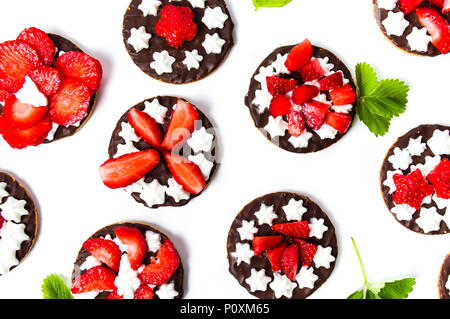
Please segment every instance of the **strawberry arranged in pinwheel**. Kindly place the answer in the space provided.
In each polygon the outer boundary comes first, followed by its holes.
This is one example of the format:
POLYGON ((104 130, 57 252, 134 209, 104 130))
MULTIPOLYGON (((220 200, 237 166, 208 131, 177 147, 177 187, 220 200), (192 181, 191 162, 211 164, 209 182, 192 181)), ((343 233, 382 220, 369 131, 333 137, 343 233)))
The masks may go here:
POLYGON ((434 187, 428 183, 424 177, 419 169, 418 169, 406 176, 399 174, 395 174, 393 177, 394 182, 396 187, 396 191, 393 195, 393 201, 398 205, 402 204, 406 204, 416 209, 416 210, 420 209, 422 204, 425 197, 432 195, 434 191, 434 187))

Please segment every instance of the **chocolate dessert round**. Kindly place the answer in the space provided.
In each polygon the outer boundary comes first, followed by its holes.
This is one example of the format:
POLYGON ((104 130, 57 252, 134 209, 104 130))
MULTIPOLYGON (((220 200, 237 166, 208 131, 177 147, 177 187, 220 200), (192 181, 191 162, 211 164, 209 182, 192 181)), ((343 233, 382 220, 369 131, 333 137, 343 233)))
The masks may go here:
POLYGON ((123 29, 123 39, 127 50, 133 61, 144 73, 160 81, 176 84, 184 84, 200 80, 214 71, 224 61, 234 44, 233 35, 234 25, 226 4, 224 0, 184 0, 178 1, 162 0, 158 1, 138 0, 132 0, 124 16, 123 29), (184 42, 180 47, 171 47, 166 40, 155 32, 155 25, 161 18, 161 9, 167 5, 184 6, 193 11, 194 16, 193 20, 197 27, 197 33, 193 40, 184 42), (166 58, 157 58, 162 53, 167 54, 166 58))
MULTIPOLYGON (((134 108, 145 112, 154 118, 160 125, 164 136, 167 130, 173 110, 179 99, 178 97, 164 96, 157 96, 144 101, 134 106, 125 112, 119 120, 113 132, 110 142, 108 152, 110 158, 114 158, 124 154, 139 151, 150 149, 151 147, 141 139, 137 141, 130 137, 128 130, 134 131, 128 123, 128 112, 134 108)), ((199 117, 194 134, 201 133, 200 139, 209 139, 210 145, 202 146, 200 151, 196 151, 189 145, 190 139, 180 148, 180 155, 184 156, 199 166, 205 178, 207 187, 214 176, 218 167, 217 156, 218 158, 217 139, 216 132, 213 125, 203 112, 194 106, 198 113, 199 117)), ((147 186, 156 180, 163 187, 169 186, 169 180, 173 177, 162 155, 161 160, 155 168, 145 176, 144 181, 136 188, 132 185, 124 189, 138 202, 150 208, 157 208, 165 206, 179 207, 187 204, 194 198, 202 194, 204 190, 198 194, 189 194, 189 198, 185 198, 187 195, 178 200, 166 193, 164 202, 149 203, 142 194, 151 191, 147 186)))
MULTIPOLYGON (((285 69, 284 63, 289 53, 294 47, 293 45, 276 48, 258 67, 251 79, 249 89, 245 99, 245 104, 248 108, 255 125, 267 139, 277 146, 290 152, 299 153, 313 153, 324 149, 338 142, 348 131, 343 134, 337 132, 333 138, 323 138, 315 131, 307 126, 305 128, 305 132, 312 135, 306 142, 307 145, 296 145, 289 140, 293 137, 285 130, 285 135, 273 137, 265 128, 269 123, 270 118, 273 118, 269 112, 270 101, 261 102, 257 92, 263 92, 259 95, 267 99, 271 98, 270 94, 260 81, 265 81, 266 75, 276 75, 283 78, 296 80, 298 85, 305 84, 299 72, 290 72, 285 69), (269 74, 263 74, 268 68, 271 69, 269 74), (263 79, 258 79, 258 77, 263 77, 263 79)), ((328 75, 335 72, 342 71, 344 77, 349 83, 356 91, 356 87, 350 71, 342 61, 333 53, 323 48, 313 46, 313 58, 320 58, 328 68, 328 75)), ((320 95, 326 102, 330 102, 330 97, 329 92, 321 91, 320 95)), ((354 119, 356 115, 356 101, 352 106, 348 113, 354 119)), ((283 121, 287 122, 286 116, 283 116, 283 121)))
POLYGON ((439 298, 442 299, 450 299, 450 279, 449 281, 450 273, 450 254, 448 254, 445 259, 441 269, 438 286, 439 290, 439 298))
POLYGON ((420 211, 408 206, 394 204, 393 197, 396 187, 392 177, 396 174, 408 175, 419 168, 425 178, 443 159, 450 159, 450 151, 439 149, 439 147, 450 148, 449 126, 439 125, 420 125, 399 138, 389 150, 383 162, 380 175, 381 191, 385 202, 390 212, 400 224, 413 231, 422 234, 431 235, 446 234, 450 232, 450 224, 447 224, 450 211, 448 207, 450 200, 441 199, 434 193, 430 196, 424 199, 420 211))
MULTIPOLYGON (((227 247, 229 271, 250 294, 262 299, 302 299, 306 298, 316 291, 329 277, 333 271, 338 253, 338 245, 334 226, 324 211, 312 200, 302 195, 286 192, 279 192, 266 195, 254 200, 244 207, 232 223, 228 236, 227 247), (265 252, 258 256, 254 255, 253 237, 258 236, 275 236, 280 234, 271 229, 273 225, 298 221, 305 221, 309 222, 310 231, 309 236, 305 241, 318 247, 317 253, 309 267, 298 264, 299 272, 294 282, 288 279, 282 270, 274 272, 265 252)), ((283 242, 290 241, 286 237, 283 242)))
MULTIPOLYGON (((107 226, 101 229, 91 236, 89 239, 98 238, 106 238, 114 241, 119 240, 115 234, 115 229, 120 226, 137 228, 143 235, 146 239, 146 231, 160 236, 160 243, 162 244, 168 237, 157 229, 147 224, 134 222, 124 222, 107 226)), ((176 293, 179 293, 172 299, 181 299, 184 294, 184 272, 182 262, 180 256, 180 263, 178 268, 168 282, 170 285, 173 284, 173 288, 176 293)), ((93 255, 83 247, 82 247, 79 252, 75 262, 72 274, 72 283, 79 276, 85 273, 89 269, 84 269, 83 265, 88 257, 93 255)), ((152 258, 155 258, 157 254, 156 252, 149 251, 146 256, 144 261, 144 265, 149 264, 152 258)), ((106 299, 111 292, 109 291, 98 292, 94 299, 106 299)), ((155 292, 153 299, 161 299, 158 295, 158 289, 162 286, 157 286, 151 289, 155 292)))
POLYGON ((0 250, 2 250, 5 259, 0 260, 0 276, 6 274, 17 266, 28 254, 31 250, 35 242, 38 228, 38 216, 35 204, 25 188, 12 176, 0 171, 0 250), (15 255, 12 250, 8 255, 5 250, 15 246, 19 249, 15 249, 15 255), (14 234, 14 238, 8 237, 14 234), (10 255, 11 259, 5 258, 10 255))
MULTIPOLYGON (((401 50, 414 55, 434 57, 442 54, 431 42, 431 38, 427 38, 428 33, 420 30, 424 28, 417 17, 414 11, 406 15, 405 16, 400 8, 399 2, 390 4, 385 7, 379 4, 380 0, 373 0, 374 12, 375 18, 381 30, 386 38, 401 50), (389 17, 390 14, 393 22, 402 23, 401 21, 403 21, 405 27, 403 33, 392 30, 395 34, 391 34, 391 31, 387 31, 385 24, 383 24, 389 17), (422 37, 420 47, 416 47, 416 42, 413 43, 413 48, 407 38, 411 35, 411 41, 416 41, 422 37), (405 23, 401 18, 401 14, 403 14, 405 23)), ((440 9, 429 1, 424 1, 419 7, 435 7, 440 13, 440 9)), ((450 13, 441 15, 450 23, 450 13)))

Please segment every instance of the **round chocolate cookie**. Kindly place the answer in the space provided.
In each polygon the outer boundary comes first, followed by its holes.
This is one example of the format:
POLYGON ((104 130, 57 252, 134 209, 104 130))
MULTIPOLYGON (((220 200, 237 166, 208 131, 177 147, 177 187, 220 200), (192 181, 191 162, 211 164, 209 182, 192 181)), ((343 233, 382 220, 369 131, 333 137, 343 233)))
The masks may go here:
MULTIPOLYGON (((125 154, 152 148, 135 134, 134 130, 128 122, 128 113, 134 108, 149 114, 159 124, 164 136, 167 130, 173 112, 179 98, 167 96, 159 96, 144 101, 127 110, 119 120, 113 132, 108 151, 110 159, 125 154)), ((203 191, 198 194, 189 194, 175 181, 164 158, 161 153, 161 159, 157 166, 147 174, 144 179, 125 188, 136 201, 150 208, 158 208, 164 206, 172 206, 177 207, 186 205, 192 199, 200 195, 203 191)), ((207 186, 213 177, 218 167, 217 159, 218 153, 216 132, 211 122, 198 108, 194 107, 198 111, 199 120, 195 123, 196 128, 188 140, 181 148, 178 153, 200 167, 207 186)))
MULTIPOLYGON (((124 227, 140 231, 147 243, 148 252, 145 257, 143 264, 137 271, 137 276, 143 285, 141 276, 145 267, 151 263, 154 258, 159 258, 158 253, 165 246, 167 241, 172 245, 168 237, 157 229, 147 224, 132 222, 125 222, 107 226, 99 230, 88 239, 102 238, 113 241, 119 248, 122 254, 119 271, 113 270, 98 260, 88 251, 83 246, 77 256, 72 274, 72 282, 75 282, 78 277, 83 275, 91 269, 100 265, 107 267, 117 275, 115 282, 121 282, 122 286, 124 280, 131 279, 130 269, 122 270, 124 278, 120 279, 121 275, 121 268, 124 263, 130 265, 123 259, 128 258, 126 251, 126 246, 116 235, 115 230, 119 227, 124 227)), ((166 283, 159 285, 148 285, 154 292, 153 299, 181 299, 184 294, 184 272, 182 262, 177 252, 179 264, 176 270, 166 283)), ((108 297, 112 299, 118 299, 110 297, 111 291, 90 291, 88 295, 83 297, 90 297, 97 299, 107 299, 108 297)), ((116 286, 115 293, 116 297, 123 297, 120 293, 116 286)), ((74 294, 75 298, 81 297, 79 294, 74 294)))
MULTIPOLYGON (((154 78, 168 83, 181 84, 193 82, 204 78, 216 69, 227 56, 234 43, 233 38, 234 25, 224 0, 182 0, 178 1, 162 0, 158 1, 152 0, 132 0, 124 16, 123 29, 123 37, 126 48, 134 63, 145 73, 154 78), (193 12, 193 21, 197 28, 195 37, 190 41, 185 41, 181 46, 173 47, 155 31, 155 26, 162 18, 161 11, 169 5, 186 7, 193 12)), ((167 16, 167 20, 173 19, 167 16)))
POLYGON ((266 195, 256 199, 243 208, 232 224, 228 236, 227 247, 229 266, 229 271, 249 293, 259 298, 268 299, 300 299, 307 298, 326 281, 333 271, 338 253, 338 249, 335 228, 328 217, 319 206, 307 197, 293 193, 281 192, 266 195), (281 264, 287 250, 297 244, 299 248, 298 270, 295 281, 288 278, 281 264), (258 237, 275 236, 283 235, 282 241, 276 247, 255 256, 255 249, 263 250, 254 246, 258 237), (287 236, 289 227, 306 227, 306 234, 304 229, 302 239, 287 236))
MULTIPOLYGON (((388 1, 384 0, 373 0, 374 12, 375 18, 379 26, 385 37, 397 47, 408 53, 416 55, 434 57, 442 54, 436 46, 432 42, 431 36, 420 22, 415 11, 413 11, 405 15, 400 6, 399 1, 392 0, 388 1)), ((432 8, 448 22, 450 22, 450 13, 442 14, 441 9, 430 1, 425 0, 419 7, 422 8, 432 8)))
MULTIPOLYGON (((429 174, 444 160, 450 160, 450 127, 441 125, 422 125, 413 129, 398 139, 390 149, 385 158, 381 170, 381 189, 384 200, 388 208, 397 221, 407 228, 415 232, 428 235, 445 234, 450 233, 450 199, 439 198, 434 190, 431 195, 425 197, 419 210, 405 203, 401 204, 395 204, 393 197, 397 191, 397 187, 394 181, 394 175, 399 174, 410 177, 413 172, 419 169, 423 177, 421 189, 430 188, 429 174)), ((407 186, 402 185, 402 189, 407 186)))
POLYGON ((36 239, 38 226, 37 209, 32 199, 25 189, 15 178, 4 172, 0 172, 0 255, 3 257, 0 260, 0 276, 6 274, 13 269, 25 258, 32 248, 36 239))
POLYGON ((438 286, 439 292, 439 298, 442 299, 450 299, 450 279, 449 281, 450 273, 450 254, 448 255, 447 255, 441 269, 438 286))
MULTIPOLYGON (((286 115, 275 118, 269 113, 269 107, 271 103, 272 97, 267 88, 266 76, 277 76, 286 79, 294 79, 298 85, 306 84, 320 87, 317 80, 313 81, 305 82, 299 72, 289 72, 285 66, 285 62, 289 53, 295 47, 291 45, 278 48, 271 53, 260 65, 255 72, 251 80, 248 92, 245 98, 245 104, 249 109, 255 125, 268 140, 279 147, 290 152, 299 153, 313 153, 324 149, 339 141, 346 133, 342 134, 329 125, 325 124, 318 130, 314 130, 306 125, 302 134, 298 137, 292 136, 288 131, 288 119, 286 115)), ((344 78, 344 84, 350 84, 356 91, 356 87, 352 78, 351 72, 339 58, 331 52, 323 48, 313 46, 313 59, 318 59, 325 76, 341 71, 344 78)), ((339 113, 348 113, 353 120, 356 114, 356 101, 354 104, 342 106, 334 106, 330 101, 330 95, 328 91, 321 91, 319 95, 314 100, 329 104, 332 111, 339 113)))

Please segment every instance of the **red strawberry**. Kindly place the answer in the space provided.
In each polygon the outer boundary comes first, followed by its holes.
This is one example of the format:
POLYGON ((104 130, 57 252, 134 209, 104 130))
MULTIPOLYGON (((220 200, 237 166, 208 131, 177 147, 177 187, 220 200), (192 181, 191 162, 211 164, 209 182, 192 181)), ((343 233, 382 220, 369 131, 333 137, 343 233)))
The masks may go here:
POLYGON ((136 290, 134 295, 134 299, 153 299, 154 295, 154 293, 152 289, 146 284, 141 284, 141 286, 136 290))
POLYGON ((326 118, 325 123, 336 129, 339 133, 343 134, 346 133, 350 126, 352 121, 352 117, 348 114, 344 113, 329 112, 326 118))
POLYGON ((144 269, 140 275, 141 280, 148 284, 155 285, 161 285, 169 281, 178 268, 180 263, 179 257, 174 246, 170 240, 166 239, 160 250, 158 252, 156 258, 158 260, 152 260, 152 262, 144 269))
POLYGON ((400 8, 404 13, 406 15, 410 13, 423 2, 425 1, 423 0, 400 0, 399 2, 400 8))
POLYGON ((310 62, 300 69, 300 73, 302 78, 305 82, 311 81, 319 79, 325 75, 325 72, 322 67, 319 60, 317 59, 312 59, 310 62))
POLYGON ((119 188, 123 188, 136 182, 146 175, 148 173, 159 163, 160 159, 159 153, 152 149, 151 149, 124 155, 116 158, 107 160, 104 164, 102 164, 99 171, 103 183, 108 187, 114 189, 119 188))
POLYGON ((146 113, 133 108, 128 114, 128 120, 131 125, 135 130, 136 134, 152 147, 159 148, 161 144, 162 140, 162 132, 158 124, 151 116, 146 113))
POLYGON ((442 12, 444 13, 442 14, 446 14, 450 12, 450 0, 444 0, 442 12))
POLYGON ((106 267, 102 266, 97 266, 90 269, 86 272, 75 279, 71 289, 72 293, 77 294, 95 291, 99 292, 102 291, 114 290, 116 287, 114 283, 116 275, 112 270, 106 267))
POLYGON ((148 247, 145 239, 143 235, 139 229, 132 227, 118 226, 114 231, 116 235, 120 240, 123 244, 127 245, 127 255, 132 269, 137 270, 143 263, 146 255, 148 251, 148 247))
POLYGON ((308 38, 301 43, 294 47, 290 52, 285 63, 285 65, 290 72, 298 71, 308 63, 309 63, 312 57, 313 51, 312 46, 308 38))
POLYGON ((299 248, 301 260, 303 266, 309 267, 315 256, 318 249, 318 247, 312 244, 307 242, 300 239, 294 239, 295 243, 297 243, 299 248))
POLYGON ((431 182, 434 187, 436 191, 436 195, 440 198, 446 199, 450 199, 450 161, 445 158, 440 163, 426 178, 431 182))
POLYGON ((12 148, 21 149, 25 148, 29 146, 36 146, 41 144, 45 139, 52 128, 52 123, 48 117, 44 116, 38 123, 31 127, 26 129, 16 129, 11 127, 7 120, 2 116, 0 119, 0 132, 5 140, 12 148))
POLYGON ((40 66, 42 63, 36 50, 24 43, 16 41, 8 41, 0 44, 0 88, 9 92, 14 93, 20 90, 24 83, 25 76, 31 71, 40 66))
POLYGON ((449 53, 450 49, 450 26, 446 19, 435 9, 430 7, 421 7, 414 10, 417 16, 420 23, 425 27, 432 38, 432 42, 437 49, 443 54, 449 53))
POLYGON ((288 116, 288 130, 289 134, 296 137, 300 136, 303 132, 305 128, 305 121, 304 117, 302 113, 293 111, 288 116))
POLYGON ((280 224, 276 224, 272 226, 272 229, 278 233, 279 233, 286 236, 300 238, 304 239, 309 237, 310 230, 308 221, 297 221, 299 222, 295 222, 280 224))
POLYGON ((344 85, 342 72, 336 72, 324 78, 319 81, 321 91, 328 91, 336 89, 343 86, 344 85))
POLYGON ((271 249, 267 251, 267 258, 268 258, 271 265, 273 271, 276 272, 280 271, 282 268, 281 259, 286 246, 285 242, 283 244, 275 248, 271 249))
POLYGON ((51 120, 57 124, 65 126, 78 122, 86 116, 89 108, 91 96, 88 87, 81 82, 75 79, 65 79, 61 84, 60 90, 56 94, 51 97, 49 107, 49 113, 51 120))
POLYGON ((266 77, 268 92, 273 96, 282 95, 284 95, 296 88, 297 82, 298 81, 291 79, 286 79, 275 76, 267 76, 269 77, 266 77))
POLYGON ((163 155, 165 159, 171 173, 174 179, 181 185, 182 185, 184 190, 192 194, 199 194, 206 186, 205 179, 198 165, 181 156, 171 153, 164 152, 163 155))
POLYGON ((8 122, 10 127, 20 129, 26 129, 31 127, 37 124, 43 117, 47 111, 47 107, 36 107, 32 105, 23 103, 18 100, 15 96, 11 96, 6 102, 3 108, 3 113, 4 119, 8 122))
POLYGON ((197 33, 197 26, 193 20, 194 16, 193 12, 190 8, 183 6, 165 5, 161 11, 161 19, 155 24, 155 32, 160 36, 166 39, 169 45, 175 48, 181 46, 184 42, 193 40, 197 33))
POLYGON ((187 102, 182 100, 178 100, 176 108, 173 112, 163 141, 161 146, 165 151, 170 151, 176 146, 181 146, 189 138, 191 134, 195 129, 195 125, 199 118, 198 113, 194 106, 187 102))
POLYGON ((429 3, 439 7, 442 8, 444 3, 444 0, 428 0, 429 3))
POLYGON ((283 251, 281 259, 281 263, 282 269, 285 274, 291 281, 295 281, 298 270, 298 253, 299 249, 297 244, 291 244, 283 251))
POLYGON ((318 87, 310 85, 299 85, 293 92, 292 98, 293 102, 297 105, 301 105, 311 100, 318 95, 319 95, 320 91, 318 87))
POLYGON ((47 34, 43 31, 33 27, 31 27, 22 31, 17 38, 17 41, 19 41, 29 45, 37 51, 40 57, 42 62, 46 65, 50 65, 53 61, 56 53, 56 49, 54 43, 47 34))
POLYGON ((291 108, 291 103, 290 99, 289 99, 283 95, 278 95, 274 97, 273 97, 271 101, 269 109, 269 113, 274 117, 276 117, 284 115, 289 113, 291 108))
POLYGON ((324 122, 329 110, 329 106, 330 105, 313 100, 312 101, 305 103, 302 108, 302 112, 305 117, 307 125, 314 130, 320 129, 324 122))
POLYGON ((276 247, 282 242, 283 238, 283 236, 265 236, 263 237, 254 237, 253 242, 253 246, 254 254, 257 256, 263 253, 264 251, 269 250, 276 247))
POLYGON ((332 101, 334 105, 340 106, 345 105, 352 104, 356 102, 357 96, 355 91, 353 87, 349 84, 345 85, 345 86, 335 89, 330 92, 330 96, 332 101))
POLYGON ((5 223, 6 220, 3 218, 1 214, 0 215, 0 230, 2 228, 4 223, 5 223))
POLYGON ((83 247, 89 252, 98 260, 111 268, 116 271, 119 271, 120 264, 120 260, 122 255, 122 253, 118 246, 115 242, 101 238, 94 238, 88 240, 84 242, 83 247))
POLYGON ((4 103, 3 104, 7 101, 8 98, 12 96, 12 93, 9 93, 8 91, 0 89, 0 103, 4 103))
POLYGON ((91 95, 99 88, 103 72, 100 62, 83 52, 72 51, 63 54, 56 59, 55 66, 61 74, 63 78, 73 78, 78 80, 85 84, 89 88, 91 95))
POLYGON ((29 76, 34 83, 35 83, 37 87, 42 93, 48 97, 56 94, 60 87, 62 80, 61 76, 58 70, 52 67, 48 66, 42 66, 29 73, 29 76))
POLYGON ((106 298, 107 299, 123 299, 123 296, 121 296, 116 292, 118 291, 114 291, 110 293, 106 298))
POLYGON ((406 176, 399 174, 395 174, 393 178, 396 188, 396 190, 393 196, 393 201, 398 205, 402 204, 406 204, 416 209, 416 210, 420 209, 424 198, 434 193, 434 189, 426 180, 419 169, 418 169, 406 176))

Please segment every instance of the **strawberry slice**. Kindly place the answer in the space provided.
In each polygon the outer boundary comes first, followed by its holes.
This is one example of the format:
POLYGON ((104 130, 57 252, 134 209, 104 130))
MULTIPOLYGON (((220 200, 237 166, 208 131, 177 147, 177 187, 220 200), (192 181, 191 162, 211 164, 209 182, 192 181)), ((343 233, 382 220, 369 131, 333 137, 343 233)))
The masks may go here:
POLYGON ((410 13, 423 2, 425 1, 423 0, 400 0, 399 2, 400 8, 403 12, 406 15, 410 13))
POLYGON ((299 249, 298 245, 294 243, 290 245, 283 251, 281 259, 281 266, 283 271, 287 277, 288 278, 292 281, 296 281, 296 276, 298 272, 298 255, 299 249))
POLYGON ((283 95, 284 95, 296 88, 297 82, 298 81, 291 79, 286 79, 275 76, 268 76, 267 78, 266 76, 267 87, 269 92, 272 96, 283 95))
POLYGON ((307 242, 300 239, 294 239, 295 243, 297 243, 299 248, 301 261, 303 266, 309 267, 315 256, 317 252, 318 248, 317 246, 307 242))
POLYGON ((300 73, 302 78, 305 82, 316 80, 321 78, 325 75, 325 71, 323 69, 319 60, 317 59, 312 59, 310 62, 300 69, 300 73))
POLYGON ((17 38, 17 41, 19 41, 29 45, 37 51, 40 57, 42 62, 46 65, 50 65, 53 61, 56 53, 56 48, 53 42, 47 34, 48 33, 36 28, 32 27, 26 29, 21 32, 17 38))
POLYGON ((0 215, 0 230, 2 228, 6 220, 3 218, 1 214, 0 215))
POLYGON ((17 41, 8 41, 0 44, 0 88, 9 92, 14 93, 20 90, 24 83, 25 76, 31 71, 40 66, 42 63, 36 50, 24 43, 17 41))
POLYGON ((41 144, 45 139, 52 128, 52 123, 48 117, 49 116, 45 116, 36 124, 26 129, 20 129, 12 128, 7 120, 2 116, 0 118, 0 132, 5 140, 12 148, 21 149, 25 148, 29 146, 36 146, 41 144))
POLYGON ((121 296, 116 292, 118 291, 114 291, 110 293, 106 298, 107 299, 123 299, 123 296, 121 296))
POLYGON ((183 189, 191 194, 199 194, 206 186, 205 179, 198 165, 181 156, 171 153, 164 152, 163 155, 171 173, 174 178, 179 184, 183 186, 183 189))
POLYGON ((317 130, 321 128, 326 118, 330 105, 313 100, 312 101, 305 103, 302 108, 302 112, 305 117, 307 125, 314 130, 317 130))
POLYGON ((147 243, 143 235, 139 229, 132 227, 118 226, 114 231, 116 235, 120 240, 123 244, 127 246, 127 255, 132 269, 137 270, 143 263, 146 255, 148 251, 147 243))
POLYGON ((276 224, 272 226, 272 229, 278 233, 279 233, 286 236, 300 238, 305 239, 309 237, 310 230, 308 221, 299 221, 297 222, 286 223, 280 224, 276 224))
POLYGON ((353 87, 349 84, 347 84, 342 87, 335 89, 330 92, 330 96, 332 101, 334 105, 340 106, 344 105, 353 104, 357 101, 357 97, 356 93, 353 87))
POLYGON ((264 251, 269 250, 278 246, 283 240, 283 236, 264 236, 260 237, 254 237, 253 242, 253 246, 254 254, 257 256, 263 253, 264 251))
POLYGON ((432 38, 432 42, 437 49, 443 54, 449 53, 450 49, 450 26, 446 19, 435 9, 430 7, 420 7, 415 10, 415 12, 420 23, 425 27, 432 38))
POLYGON ((57 58, 54 64, 56 68, 61 74, 63 78, 73 78, 78 80, 85 84, 89 88, 91 96, 99 88, 103 72, 100 62, 83 52, 72 51, 63 54, 57 58))
POLYGON ((1 103, 5 104, 9 97, 11 97, 13 94, 5 90, 0 89, 0 103, 1 103))
POLYGON ((45 95, 49 97, 57 93, 61 85, 62 79, 59 71, 52 67, 48 66, 42 66, 29 73, 29 76, 36 85, 39 90, 45 95))
POLYGON ((47 111, 47 107, 36 107, 32 105, 23 103, 18 100, 15 96, 11 96, 6 102, 3 108, 3 115, 5 120, 9 123, 10 127, 20 129, 27 129, 37 124, 43 117, 47 111))
POLYGON ((283 244, 275 248, 271 249, 267 251, 267 258, 268 258, 271 265, 273 271, 276 272, 280 271, 282 268, 281 259, 284 251, 287 245, 284 242, 283 244))
POLYGON ((106 267, 102 266, 97 266, 90 269, 75 279, 72 286, 71 290, 73 294, 77 294, 95 291, 99 292, 104 291, 113 290, 117 287, 113 284, 117 275, 112 270, 106 267))
POLYGON ((444 199, 450 199, 450 162, 448 159, 444 158, 439 164, 426 178, 431 182, 435 189, 437 197, 444 199))
POLYGON ((120 264, 120 260, 122 255, 122 253, 118 246, 115 242, 101 238, 94 238, 90 239, 83 243, 83 247, 89 252, 98 260, 111 268, 116 271, 119 271, 120 264))
POLYGON ((289 113, 291 108, 291 103, 290 99, 289 99, 283 95, 278 95, 274 97, 273 97, 271 101, 269 109, 269 113, 275 118, 289 113))
POLYGON ((352 121, 352 117, 348 114, 344 113, 329 112, 326 118, 325 123, 336 129, 339 133, 343 134, 347 132, 350 126, 352 121))
POLYGON ((149 265, 147 265, 140 275, 140 279, 146 283, 152 285, 161 285, 169 281, 178 268, 180 263, 179 257, 174 246, 170 240, 166 239, 163 244, 161 248, 157 253, 156 260, 153 259, 149 265))
POLYGON ((195 125, 199 118, 198 113, 194 106, 187 102, 182 100, 178 100, 176 108, 173 112, 161 147, 166 151, 170 151, 176 146, 181 146, 189 138, 191 134, 195 129, 195 125))
POLYGON ((320 89, 322 91, 328 91, 336 89, 343 86, 344 85, 344 81, 342 72, 338 71, 324 78, 319 81, 320 89))
POLYGON ((162 140, 162 132, 158 124, 151 116, 146 113, 133 108, 128 114, 128 120, 130 124, 135 130, 136 134, 152 147, 159 148, 161 144, 162 140))
POLYGON ((303 132, 305 128, 305 120, 303 114, 299 112, 292 111, 288 116, 288 130, 289 134, 296 137, 300 136, 303 132))
POLYGON ((301 43, 294 47, 290 52, 286 60, 285 65, 290 72, 298 71, 303 67, 312 59, 313 50, 312 46, 308 38, 301 43))
POLYGON ((153 299, 154 295, 154 293, 152 289, 146 284, 141 284, 141 286, 136 290, 134 295, 134 299, 153 299))
POLYGON ((418 169, 406 176, 399 174, 395 174, 393 178, 396 188, 393 198, 394 203, 399 205, 406 204, 418 210, 421 208, 424 198, 434 193, 434 187, 428 183, 424 177, 419 169, 418 169))
POLYGON ((431 4, 439 7, 442 8, 444 3, 444 0, 429 0, 427 1, 431 4))
POLYGON ((299 85, 293 92, 292 98, 293 102, 297 105, 301 105, 311 100, 315 97, 319 95, 320 91, 318 87, 310 85, 299 85))
POLYGON ((114 189, 119 188, 123 188, 136 182, 146 175, 148 173, 155 167, 156 167, 160 160, 160 156, 158 152, 152 149, 131 153, 112 159, 107 160, 104 164, 102 164, 99 171, 103 183, 108 187, 114 189))

